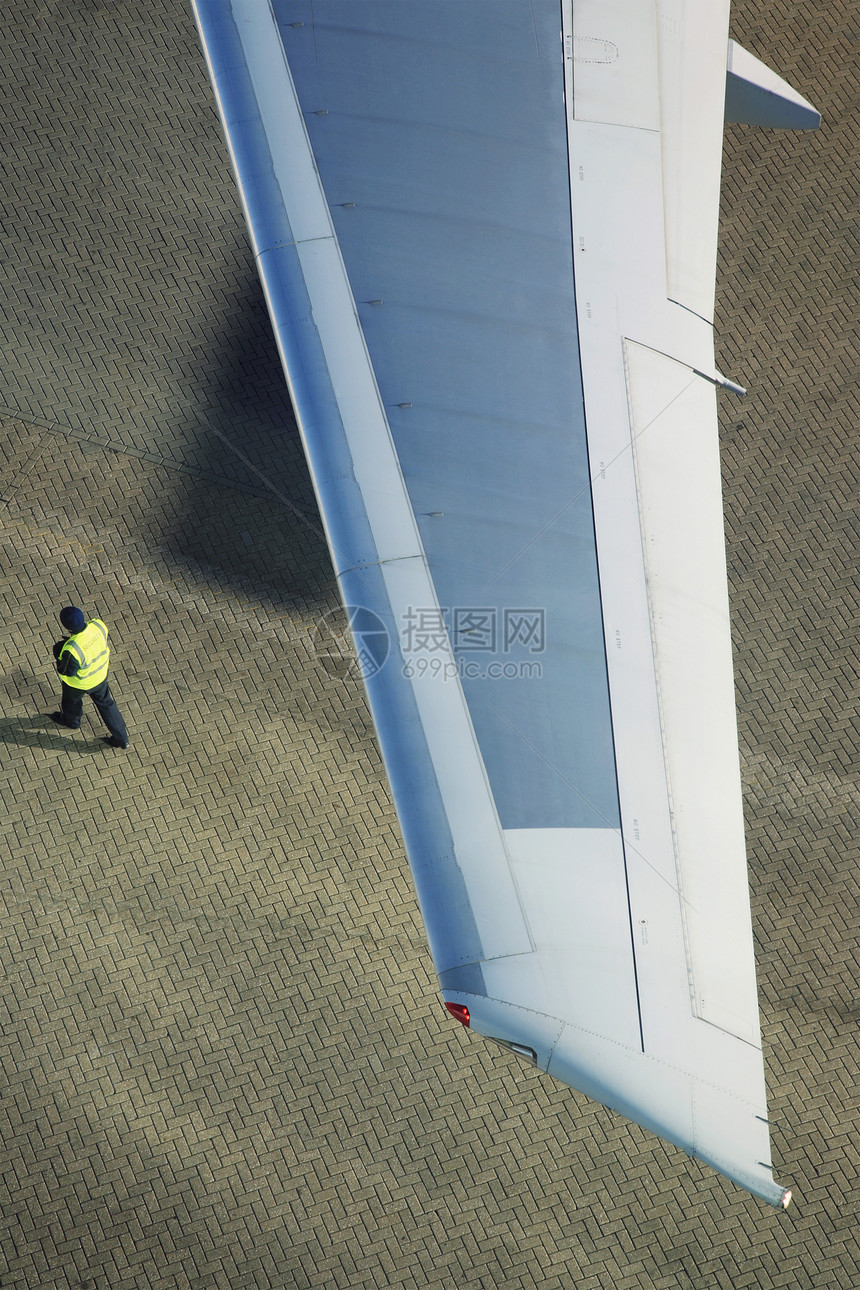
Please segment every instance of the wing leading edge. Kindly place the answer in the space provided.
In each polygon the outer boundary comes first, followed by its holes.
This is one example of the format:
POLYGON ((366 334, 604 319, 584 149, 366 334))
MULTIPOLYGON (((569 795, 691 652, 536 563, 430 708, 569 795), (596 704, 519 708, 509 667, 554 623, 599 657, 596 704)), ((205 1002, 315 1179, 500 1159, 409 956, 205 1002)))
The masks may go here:
POLYGON ((383 0, 193 0, 260 272, 345 603, 373 616, 391 651, 365 668, 368 693, 444 997, 480 1032, 534 1053, 538 1066, 682 1147, 775 1206, 789 1196, 772 1178, 742 822, 717 444, 712 312, 729 5, 664 0, 659 7, 620 0, 475 0, 456 6, 383 0))

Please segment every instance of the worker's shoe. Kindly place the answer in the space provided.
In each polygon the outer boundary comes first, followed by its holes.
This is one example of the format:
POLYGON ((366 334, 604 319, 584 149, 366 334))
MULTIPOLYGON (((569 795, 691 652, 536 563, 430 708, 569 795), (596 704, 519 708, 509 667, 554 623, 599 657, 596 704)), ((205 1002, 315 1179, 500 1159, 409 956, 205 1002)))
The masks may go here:
POLYGON ((58 724, 71 729, 77 729, 80 727, 69 723, 61 712, 52 712, 49 716, 51 720, 58 724))
POLYGON ((121 743, 114 735, 103 737, 103 741, 109 746, 112 747, 124 749, 128 747, 128 744, 121 743))

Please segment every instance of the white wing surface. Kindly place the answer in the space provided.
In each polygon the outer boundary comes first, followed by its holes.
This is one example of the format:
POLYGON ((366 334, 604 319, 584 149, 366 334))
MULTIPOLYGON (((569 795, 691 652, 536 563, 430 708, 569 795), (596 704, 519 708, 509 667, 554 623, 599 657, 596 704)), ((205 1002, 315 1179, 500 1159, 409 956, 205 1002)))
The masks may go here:
POLYGON ((729 12, 719 0, 193 0, 269 307, 356 643, 445 1002, 471 1028, 514 1046, 545 1070, 684 1148, 775 1206, 789 1196, 772 1178, 742 820, 718 454, 712 319, 729 12))

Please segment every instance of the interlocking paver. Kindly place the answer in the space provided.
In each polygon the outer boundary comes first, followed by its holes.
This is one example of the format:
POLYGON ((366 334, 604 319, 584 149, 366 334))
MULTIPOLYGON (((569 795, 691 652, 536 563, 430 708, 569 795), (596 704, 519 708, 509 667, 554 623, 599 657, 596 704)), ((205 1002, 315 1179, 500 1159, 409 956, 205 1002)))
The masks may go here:
POLYGON ((819 135, 802 137, 727 130, 717 327, 719 367, 751 387, 748 397, 721 403, 727 531, 752 889, 777 1173, 796 1187, 795 1207, 779 1217, 693 1162, 448 1023, 441 1011, 398 833, 359 685, 330 676, 315 663, 313 625, 338 600, 189 12, 183 0, 150 4, 8 0, 4 8, 0 416, 0 680, 0 903, 0 1286, 137 1290, 352 1287, 696 1290, 857 1285, 860 1256, 851 1201, 858 1174, 857 837, 860 803, 855 646, 860 606, 855 570, 860 524, 857 172, 860 25, 848 0, 735 0, 734 35, 808 93, 825 115, 819 135), (104 751, 91 715, 76 734, 47 728, 57 689, 49 658, 57 607, 72 598, 104 614, 116 635, 114 681, 134 742, 122 756, 104 751))

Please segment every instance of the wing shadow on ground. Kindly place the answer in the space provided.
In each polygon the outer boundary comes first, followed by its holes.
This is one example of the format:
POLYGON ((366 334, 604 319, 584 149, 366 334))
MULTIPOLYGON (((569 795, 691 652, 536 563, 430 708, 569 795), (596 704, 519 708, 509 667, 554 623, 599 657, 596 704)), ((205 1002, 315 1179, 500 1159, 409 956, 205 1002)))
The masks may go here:
POLYGON ((242 307, 230 318, 219 353, 212 356, 211 375, 204 392, 190 394, 182 428, 190 476, 184 504, 163 538, 167 553, 185 562, 192 561, 246 593, 265 595, 288 605, 330 608, 336 601, 333 572, 310 476, 259 281, 251 268, 242 291, 242 307))

